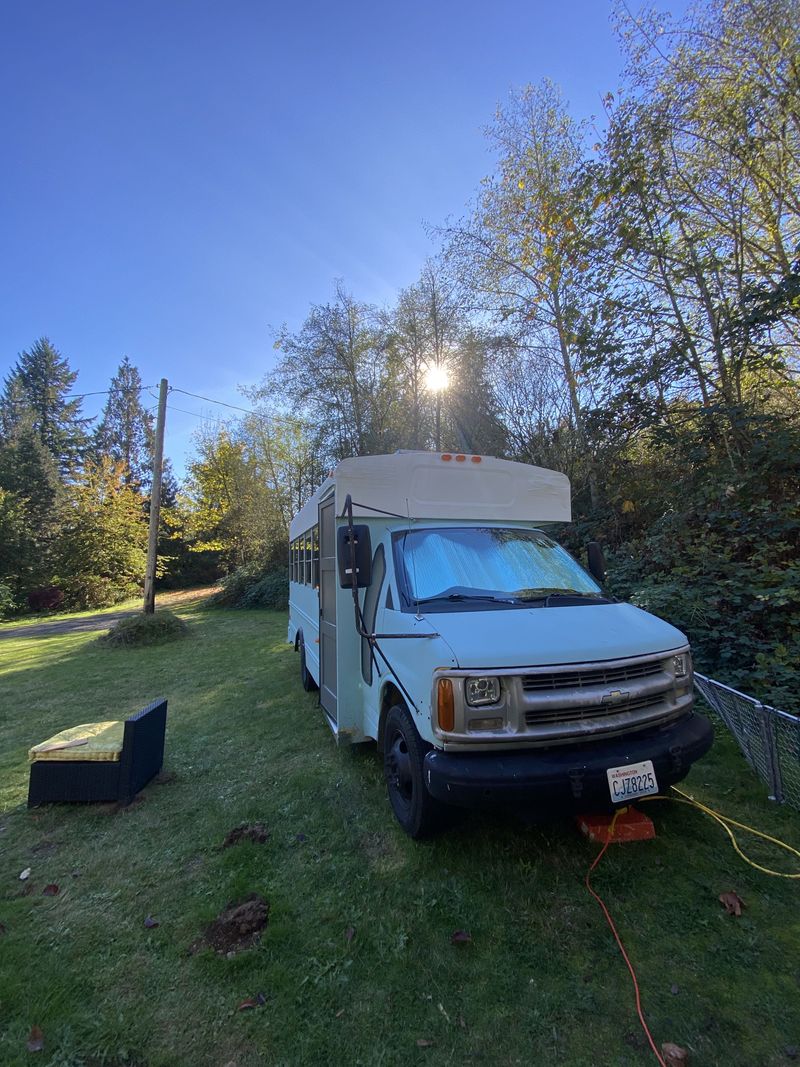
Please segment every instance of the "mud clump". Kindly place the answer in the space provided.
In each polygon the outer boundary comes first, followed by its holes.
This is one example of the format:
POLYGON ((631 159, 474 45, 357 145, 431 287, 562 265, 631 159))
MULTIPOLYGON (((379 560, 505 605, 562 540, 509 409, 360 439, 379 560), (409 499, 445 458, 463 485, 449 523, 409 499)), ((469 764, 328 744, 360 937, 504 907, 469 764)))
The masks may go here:
POLYGON ((189 953, 193 954, 207 947, 219 954, 230 956, 250 948, 259 942, 261 933, 268 923, 269 904, 260 894, 254 893, 242 901, 229 903, 207 927, 202 937, 191 946, 189 953))
POLYGON ((223 849, 236 844, 244 840, 248 840, 258 844, 265 844, 271 834, 264 825, 260 823, 244 823, 229 831, 222 844, 223 849))

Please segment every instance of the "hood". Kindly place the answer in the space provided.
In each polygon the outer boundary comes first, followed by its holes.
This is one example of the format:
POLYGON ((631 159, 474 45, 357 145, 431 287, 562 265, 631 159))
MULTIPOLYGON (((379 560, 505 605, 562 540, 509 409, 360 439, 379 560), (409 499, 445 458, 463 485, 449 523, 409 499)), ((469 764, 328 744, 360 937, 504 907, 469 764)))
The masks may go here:
POLYGON ((433 613, 426 613, 426 619, 449 645, 460 668, 466 669, 527 667, 604 661, 667 652, 688 645, 687 638, 672 625, 630 604, 595 604, 587 605, 433 613))

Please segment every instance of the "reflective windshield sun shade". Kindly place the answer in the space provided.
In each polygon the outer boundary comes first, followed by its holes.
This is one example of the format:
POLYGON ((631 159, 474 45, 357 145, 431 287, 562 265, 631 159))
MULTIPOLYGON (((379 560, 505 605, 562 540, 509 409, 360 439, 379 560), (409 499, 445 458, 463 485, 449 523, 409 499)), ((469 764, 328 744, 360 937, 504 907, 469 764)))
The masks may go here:
POLYGON ((455 589, 463 593, 525 596, 539 591, 569 590, 580 593, 599 594, 599 588, 566 551, 539 531, 513 528, 458 528, 410 531, 401 539, 410 597, 421 599, 445 595, 455 589))

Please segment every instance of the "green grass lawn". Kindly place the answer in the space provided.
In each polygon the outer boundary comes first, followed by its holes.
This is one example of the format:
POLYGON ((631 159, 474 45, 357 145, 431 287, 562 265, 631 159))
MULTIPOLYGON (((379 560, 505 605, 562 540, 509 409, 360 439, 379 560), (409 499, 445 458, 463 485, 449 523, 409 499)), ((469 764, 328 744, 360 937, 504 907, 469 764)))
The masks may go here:
MULTIPOLYGON (((57 622, 140 610, 142 606, 142 595, 137 596, 102 608, 94 608, 73 612, 58 611, 33 613, 0 621, 0 631, 57 622)), ((156 591, 156 608, 171 608, 205 595, 213 591, 214 587, 207 586, 202 588, 156 591)))
MULTIPOLYGON (((179 609, 193 631, 184 642, 135 651, 102 649, 92 633, 4 641, 0 646, 0 1059, 3 1065, 198 1067, 316 1064, 521 1064, 632 1065, 654 1062, 638 1026, 628 972, 583 878, 596 850, 568 821, 531 828, 501 817, 469 817, 436 841, 415 844, 393 823, 375 751, 337 749, 313 697, 300 689, 297 657, 285 643, 286 616, 260 612, 222 612, 191 605, 179 609), (58 806, 26 811, 27 747, 64 727, 101 718, 122 717, 160 694, 169 698, 165 768, 173 780, 151 784, 133 807, 58 806), (188 950, 225 904, 259 891, 270 903, 269 923, 259 945, 230 958, 188 950), (243 821, 263 822, 272 834, 267 843, 219 848, 226 832, 243 821), (45 1051, 29 1054, 25 1043, 34 1024, 44 1031, 45 1051), (471 943, 451 944, 454 930, 470 931, 471 943), (265 1003, 244 1012, 237 1007, 260 993, 265 1003), (49 882, 61 887, 57 897, 41 895, 49 882)), ((800 883, 768 878, 740 862, 717 825, 691 809, 658 801, 645 806, 658 828, 655 841, 611 848, 595 876, 638 971, 646 1014, 656 1039, 689 1047, 692 1064, 785 1064, 800 1040, 800 883), (734 888, 746 904, 742 918, 727 916, 717 896, 734 888)), ((800 814, 770 805, 731 742, 722 736, 712 754, 691 773, 687 787, 712 806, 800 846, 800 814)), ((755 845, 753 854, 775 866, 784 860, 755 845)))

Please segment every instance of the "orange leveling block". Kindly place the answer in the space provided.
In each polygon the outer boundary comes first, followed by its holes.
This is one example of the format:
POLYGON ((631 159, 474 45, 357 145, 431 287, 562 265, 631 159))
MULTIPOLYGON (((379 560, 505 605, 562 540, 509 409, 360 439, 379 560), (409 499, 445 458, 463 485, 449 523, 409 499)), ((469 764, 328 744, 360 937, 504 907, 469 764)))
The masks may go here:
POLYGON ((616 816, 612 814, 591 814, 578 816, 576 820, 582 833, 592 841, 603 844, 608 843, 623 843, 632 841, 649 840, 656 837, 653 820, 631 806, 620 808, 616 816), (613 834, 610 833, 613 821, 613 834))

